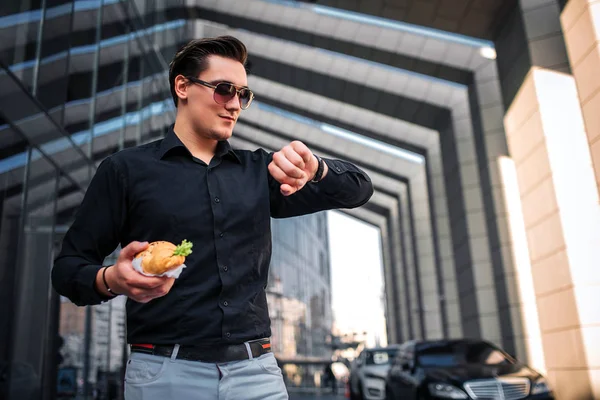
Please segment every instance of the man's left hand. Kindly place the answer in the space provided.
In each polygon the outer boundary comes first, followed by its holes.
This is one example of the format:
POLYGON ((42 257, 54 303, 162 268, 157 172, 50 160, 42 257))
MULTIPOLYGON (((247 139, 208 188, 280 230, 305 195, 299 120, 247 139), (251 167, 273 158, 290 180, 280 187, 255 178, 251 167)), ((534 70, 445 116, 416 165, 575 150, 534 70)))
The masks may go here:
POLYGON ((298 191, 310 180, 315 176, 318 166, 318 162, 316 158, 306 145, 299 141, 293 141, 279 151, 273 154, 273 159, 268 168, 270 173, 276 181, 280 183, 280 191, 284 196, 288 196, 298 191))

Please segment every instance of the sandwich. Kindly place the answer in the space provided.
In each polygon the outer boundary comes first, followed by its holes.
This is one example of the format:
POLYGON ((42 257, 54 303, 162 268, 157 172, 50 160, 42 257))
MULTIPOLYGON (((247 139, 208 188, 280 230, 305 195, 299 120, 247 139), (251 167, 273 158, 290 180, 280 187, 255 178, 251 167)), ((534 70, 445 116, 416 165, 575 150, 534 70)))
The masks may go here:
POLYGON ((145 274, 154 275, 162 275, 183 265, 186 257, 192 253, 193 244, 184 239, 181 244, 177 246, 171 242, 165 241, 159 241, 151 242, 146 250, 139 253, 135 256, 134 261, 138 259, 142 270, 145 274))

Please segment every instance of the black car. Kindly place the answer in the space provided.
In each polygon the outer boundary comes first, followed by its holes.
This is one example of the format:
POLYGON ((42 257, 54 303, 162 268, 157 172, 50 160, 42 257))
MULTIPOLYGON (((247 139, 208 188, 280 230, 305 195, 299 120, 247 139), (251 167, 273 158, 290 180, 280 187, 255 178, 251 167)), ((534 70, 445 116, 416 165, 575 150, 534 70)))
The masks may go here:
POLYGON ((387 374, 385 387, 387 400, 434 399, 484 399, 513 400, 526 399, 539 400, 554 399, 545 378, 539 373, 519 362, 499 348, 486 341, 464 339, 458 340, 413 341, 402 344, 387 374))

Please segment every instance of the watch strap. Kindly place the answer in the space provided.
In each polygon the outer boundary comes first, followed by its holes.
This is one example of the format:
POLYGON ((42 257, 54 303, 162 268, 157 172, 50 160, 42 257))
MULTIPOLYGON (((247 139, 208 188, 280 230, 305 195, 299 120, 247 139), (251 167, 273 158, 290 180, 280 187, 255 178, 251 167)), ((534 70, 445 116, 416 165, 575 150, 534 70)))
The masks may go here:
POLYGON ((324 171, 324 160, 315 154, 313 154, 316 159, 317 159, 318 163, 318 167, 314 177, 309 181, 314 183, 318 183, 322 178, 324 171))

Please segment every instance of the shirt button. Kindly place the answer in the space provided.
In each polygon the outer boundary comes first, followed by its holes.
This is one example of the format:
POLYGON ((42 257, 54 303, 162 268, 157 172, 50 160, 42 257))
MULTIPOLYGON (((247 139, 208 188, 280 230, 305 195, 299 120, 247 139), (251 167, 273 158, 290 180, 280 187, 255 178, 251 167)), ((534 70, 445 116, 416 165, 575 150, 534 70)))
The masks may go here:
POLYGON ((226 336, 228 339, 231 335, 231 333, 229 332, 228 333, 227 331, 226 336))
POLYGON ((341 168, 340 167, 336 167, 336 170, 339 172, 341 172, 341 168))
POLYGON ((227 307, 229 303, 227 302, 229 301, 224 301, 223 304, 226 308, 227 307))
POLYGON ((223 270, 227 272, 228 270, 228 266, 223 266, 223 270))
POLYGON ((222 238, 224 235, 224 233, 220 233, 219 236, 220 237, 222 238))
POLYGON ((217 197, 215 197, 214 201, 216 202, 214 203, 219 203, 220 201, 221 200, 217 197))

